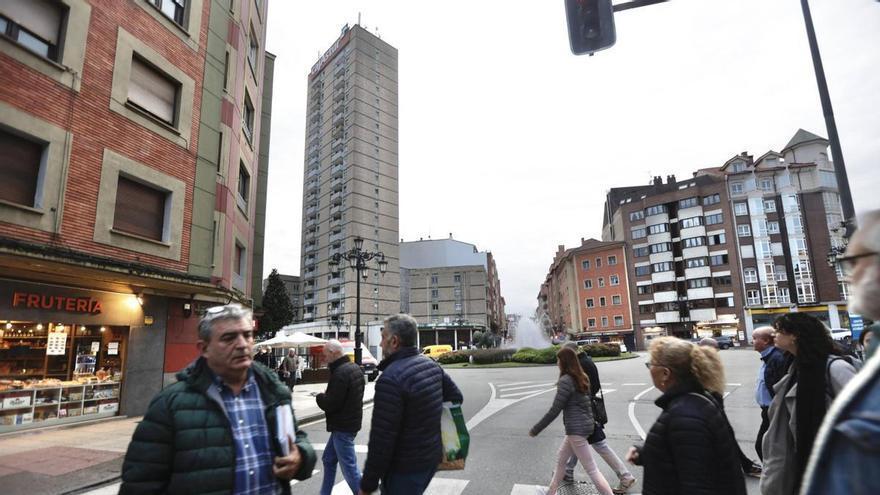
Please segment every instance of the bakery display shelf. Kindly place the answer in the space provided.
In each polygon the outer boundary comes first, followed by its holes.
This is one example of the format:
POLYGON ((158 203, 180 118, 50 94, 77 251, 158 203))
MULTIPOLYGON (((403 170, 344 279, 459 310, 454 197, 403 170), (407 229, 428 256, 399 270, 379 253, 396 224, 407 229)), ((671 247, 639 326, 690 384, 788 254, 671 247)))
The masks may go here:
POLYGON ((57 402, 42 403, 38 403, 33 406, 35 408, 45 407, 52 406, 58 406, 59 404, 59 402, 55 401, 57 402))
POLYGON ((0 408, 0 414, 2 414, 9 411, 24 410, 28 410, 33 409, 33 405, 28 405, 26 406, 21 406, 5 408, 0 408))

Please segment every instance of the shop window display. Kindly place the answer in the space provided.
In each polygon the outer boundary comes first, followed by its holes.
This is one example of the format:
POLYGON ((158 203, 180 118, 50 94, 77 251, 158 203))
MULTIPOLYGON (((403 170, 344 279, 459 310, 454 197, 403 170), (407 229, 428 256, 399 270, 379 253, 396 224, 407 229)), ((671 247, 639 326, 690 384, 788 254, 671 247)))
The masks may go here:
POLYGON ((128 333, 128 327, 75 325, 63 323, 0 322, 0 432, 116 415, 118 408, 124 368, 124 354, 128 333))

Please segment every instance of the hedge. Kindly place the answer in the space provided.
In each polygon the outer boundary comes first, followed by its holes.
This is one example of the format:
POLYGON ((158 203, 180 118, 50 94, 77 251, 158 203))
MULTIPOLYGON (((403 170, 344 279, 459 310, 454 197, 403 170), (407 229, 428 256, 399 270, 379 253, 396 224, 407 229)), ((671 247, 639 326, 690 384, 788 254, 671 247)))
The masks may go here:
MULTIPOLYGON (((518 349, 503 348, 483 349, 470 349, 454 351, 441 355, 438 359, 439 364, 452 364, 469 362, 472 356, 474 364, 490 364, 509 361, 523 363, 552 364, 556 363, 556 355, 560 348, 559 344, 541 349, 537 349, 526 347, 518 349)), ((581 346, 580 351, 585 352, 592 357, 615 357, 621 354, 619 344, 611 344, 599 343, 581 346)))

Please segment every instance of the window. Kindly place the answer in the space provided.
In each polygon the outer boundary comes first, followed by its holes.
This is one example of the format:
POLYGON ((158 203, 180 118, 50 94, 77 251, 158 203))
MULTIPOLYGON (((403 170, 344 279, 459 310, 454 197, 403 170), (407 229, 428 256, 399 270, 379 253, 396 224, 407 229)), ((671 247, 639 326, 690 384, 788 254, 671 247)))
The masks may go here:
POLYGON ((647 233, 647 232, 645 228, 639 228, 635 229, 631 229, 631 238, 634 239, 638 239, 646 237, 647 233))
POLYGON ((672 271, 674 267, 673 263, 669 262, 664 262, 660 263, 652 264, 652 271, 655 273, 661 272, 672 271))
POLYGON ((697 258, 691 258, 686 260, 686 268, 694 268, 703 267, 707 266, 708 262, 707 263, 707 258, 703 257, 697 258))
POLYGON ((149 186, 123 176, 119 176, 118 181, 114 217, 113 229, 153 240, 162 241, 164 236, 165 212, 168 193, 149 186))
POLYGON ((723 215, 720 213, 716 214, 708 215, 705 218, 705 224, 708 225, 714 225, 723 223, 723 215))
POLYGON ((588 298, 590 299, 586 299, 585 303, 587 308, 593 308, 594 306, 594 299, 592 298, 588 298))
POLYGON ((652 289, 650 285, 643 285, 637 287, 637 294, 640 295, 652 294, 652 289))
POLYGON ((769 200, 765 200, 763 201, 763 205, 765 212, 776 212, 776 203, 774 200, 770 199, 769 200))
POLYGON ((759 182, 759 188, 763 191, 768 192, 773 191, 774 187, 773 180, 772 178, 762 178, 759 182))
POLYGON ((706 245, 706 237, 694 237, 692 238, 687 238, 682 241, 682 248, 688 248, 702 246, 706 245))
POLYGON ((439 304, 437 303, 432 303, 431 307, 432 311, 439 311, 439 304))
POLYGON ((454 274, 454 283, 461 283, 461 275, 459 274, 454 274))
POLYGON ((776 265, 775 268, 775 277, 776 281, 787 281, 787 272, 785 266, 781 265, 776 265))
POLYGON ((734 211, 735 215, 739 216, 748 215, 748 206, 746 202, 737 202, 739 203, 734 203, 734 211))
POLYGON ((259 48, 257 37, 254 31, 253 26, 250 27, 249 43, 248 54, 247 53, 248 62, 253 73, 255 78, 257 73, 257 62, 258 58, 259 48))
POLYGON ((238 196, 237 200, 240 207, 246 211, 249 199, 250 183, 250 176, 243 162, 240 162, 238 186, 237 193, 238 191, 238 196))
POLYGON ((613 295, 612 298, 612 305, 621 305, 621 296, 619 295, 613 295))
POLYGON ((592 289, 593 286, 592 281, 591 279, 588 279, 584 280, 584 285, 585 289, 592 289))
POLYGON ((760 292, 757 290, 747 290, 747 305, 760 305, 760 292))
POLYGON ((704 206, 716 204, 720 203, 720 194, 714 194, 703 197, 703 204, 704 206))
POLYGON ((605 280, 603 277, 599 277, 601 278, 598 278, 598 286, 600 287, 604 287, 605 285, 605 280))
POLYGON ((711 266, 715 266, 724 265, 728 264, 728 254, 723 254, 721 255, 713 255, 709 258, 711 266))
POLYGON ((754 268, 745 268, 743 274, 744 272, 744 281, 747 283, 757 283, 758 279, 757 270, 754 268))
POLYGON ((582 263, 582 269, 584 270, 588 270, 590 267, 590 261, 588 260, 583 260, 582 263))
POLYGON ((175 81, 137 57, 133 57, 131 61, 131 71, 127 98, 129 103, 172 126, 176 125, 176 111, 178 90, 180 85, 175 81))
POLYGON ((700 226, 703 224, 703 217, 690 217, 680 221, 680 228, 685 229, 683 228, 688 228, 700 226))
POLYGON ((431 274, 430 282, 432 286, 438 284, 438 275, 436 274, 431 274))
POLYGON ((460 287, 455 287, 453 291, 453 294, 455 298, 461 298, 461 294, 462 292, 460 287))
POLYGON ((705 288, 710 287, 710 278, 699 278, 697 279, 692 279, 687 281, 688 288, 690 289, 705 288))
POLYGON ((732 283, 732 279, 730 275, 723 275, 721 276, 717 276, 713 277, 713 282, 714 286, 730 286, 732 283))
POLYGON ((6 132, 0 128, 0 200, 34 208, 37 204, 37 192, 42 159, 44 152, 44 146, 6 132))
POLYGON ((435 299, 439 298, 439 290, 437 289, 431 289, 431 296, 434 300, 435 299))
POLYGON ((640 305, 639 308, 639 313, 640 315, 653 314, 653 305, 647 304, 649 305, 640 305))
POLYGON ((784 304, 790 304, 791 300, 790 299, 790 293, 788 287, 779 287, 777 290, 777 294, 779 303, 784 304))
POLYGON ((666 205, 656 205, 651 207, 650 207, 645 210, 645 216, 649 216, 661 214, 667 212, 666 205))
POLYGON ((734 297, 722 297, 720 298, 716 298, 715 302, 716 308, 723 308, 734 307, 734 297))
POLYGON ((588 328, 595 328, 596 326, 596 319, 594 318, 588 318, 588 328))
POLYGON ((734 182, 730 183, 730 190, 731 194, 742 194, 744 190, 743 183, 741 182, 734 182))
POLYGON ((655 254, 665 252, 672 251, 672 244, 668 242, 663 242, 665 243, 660 243, 649 245, 649 249, 651 254, 655 254))
POLYGON ((743 224, 745 225, 738 225, 737 228, 737 233, 739 237, 747 237, 751 236, 751 230, 749 225, 747 224, 743 224))
POLYGON ((614 316, 614 326, 619 327, 624 325, 624 320, 623 316, 617 315, 619 316, 614 316))
POLYGON ((245 90, 245 97, 243 113, 243 127, 246 137, 249 142, 253 141, 254 121, 254 117, 255 111, 249 95, 245 90))
POLYGON ((604 296, 599 298, 599 305, 602 307, 606 306, 606 296, 605 298, 604 296))
POLYGON ((608 256, 607 263, 610 266, 615 265, 617 264, 617 260, 616 256, 608 256))
POLYGON ((631 222, 636 221, 643 219, 644 219, 644 211, 640 210, 638 211, 634 211, 629 214, 629 218, 631 222))
POLYGON ((737 173, 745 171, 746 167, 745 163, 741 162, 734 162, 731 167, 731 170, 733 173, 737 173))
POLYGON ((233 268, 234 274, 242 278, 245 272, 246 264, 245 248, 240 245, 236 242, 234 254, 233 268))
POLYGON ((601 258, 596 258, 595 261, 595 266, 597 269, 601 267, 602 265, 601 258))
POLYGON ((779 222, 777 221, 769 221, 766 223, 767 233, 772 234, 778 234, 780 233, 779 222))
POLYGON ((652 235, 654 234, 663 233, 668 231, 668 225, 664 223, 660 224, 654 225, 648 227, 648 233, 652 235))
POLYGON ((147 0, 155 5, 166 16, 177 24, 183 26, 184 24, 184 17, 186 6, 186 0, 147 0))
POLYGON ((713 245, 717 245, 726 243, 726 236, 723 232, 719 234, 715 234, 708 236, 708 245, 712 246, 713 245))
POLYGON ((650 275, 651 271, 651 267, 648 265, 645 265, 641 266, 636 266, 635 269, 635 275, 638 276, 643 276, 650 275))
POLYGON ((22 46, 42 57, 58 62, 59 35, 61 31, 64 15, 59 2, 53 2, 42 0, 33 0, 29 1, 4 1, 0 13, 0 34, 4 34, 22 46))
POLYGON ((455 302, 454 305, 454 311, 459 312, 463 311, 462 310, 462 303, 460 302, 455 302))
POLYGON ((611 275, 609 278, 609 282, 611 286, 615 286, 619 285, 620 281, 619 280, 619 276, 617 275, 611 275))
POLYGON ((647 256, 649 253, 649 248, 647 247, 638 247, 633 249, 634 257, 640 257, 647 256))
POLYGON ((698 206, 699 202, 697 197, 688 198, 679 200, 678 207, 681 209, 693 207, 698 206))

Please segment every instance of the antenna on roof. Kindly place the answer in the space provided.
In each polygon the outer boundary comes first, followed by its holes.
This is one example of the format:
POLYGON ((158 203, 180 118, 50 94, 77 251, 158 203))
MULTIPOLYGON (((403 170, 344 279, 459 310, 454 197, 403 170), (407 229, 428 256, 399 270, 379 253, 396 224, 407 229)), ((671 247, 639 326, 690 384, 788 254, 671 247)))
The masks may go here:
POLYGON ((358 23, 356 24, 360 25, 361 23, 361 14, 362 13, 358 12, 358 23))

